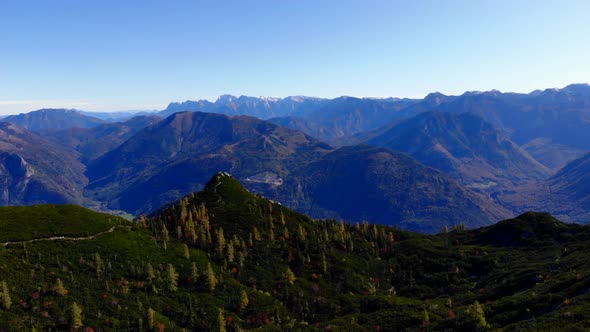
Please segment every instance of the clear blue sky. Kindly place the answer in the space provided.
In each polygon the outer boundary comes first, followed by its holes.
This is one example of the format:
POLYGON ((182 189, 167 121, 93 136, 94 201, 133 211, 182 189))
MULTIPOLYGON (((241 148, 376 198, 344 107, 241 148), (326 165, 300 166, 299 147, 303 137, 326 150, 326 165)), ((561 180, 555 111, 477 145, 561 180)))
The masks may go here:
POLYGON ((49 1, 6 0, 0 3, 0 113, 15 113, 43 107, 73 107, 89 110, 162 109, 168 102, 202 98, 214 99, 221 94, 268 96, 308 95, 326 97, 343 95, 372 96, 422 97, 433 90, 457 95, 467 90, 490 90, 528 92, 538 88, 561 87, 570 83, 590 81, 590 1, 487 1, 483 0, 457 1, 396 1, 392 0, 286 1, 211 0, 205 1, 141 1, 111 0, 91 1, 69 0, 49 1))

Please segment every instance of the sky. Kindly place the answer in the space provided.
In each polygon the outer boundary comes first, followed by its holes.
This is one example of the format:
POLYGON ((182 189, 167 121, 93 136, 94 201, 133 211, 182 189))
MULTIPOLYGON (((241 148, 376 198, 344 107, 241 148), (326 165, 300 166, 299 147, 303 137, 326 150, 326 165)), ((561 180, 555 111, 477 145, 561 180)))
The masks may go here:
POLYGON ((457 1, 385 0, 332 1, 314 0, 158 1, 0 0, 0 114, 13 114, 47 107, 74 108, 91 111, 164 109, 169 102, 202 99, 214 100, 221 94, 282 97, 293 95, 304 95, 330 98, 344 95, 362 97, 422 97, 433 91, 456 95, 468 91, 497 89, 503 91, 525 92, 590 81, 590 1, 498 0, 457 1))

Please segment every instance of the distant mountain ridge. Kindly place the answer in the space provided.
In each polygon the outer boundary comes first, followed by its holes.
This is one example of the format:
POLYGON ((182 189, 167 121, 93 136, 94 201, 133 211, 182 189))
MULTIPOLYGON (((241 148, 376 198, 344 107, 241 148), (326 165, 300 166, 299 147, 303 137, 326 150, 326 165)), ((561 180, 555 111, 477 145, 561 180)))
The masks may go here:
POLYGON ((81 160, 86 163, 102 155, 115 148, 131 137, 140 130, 161 120, 161 118, 156 116, 136 116, 122 122, 115 122, 102 124, 91 128, 69 128, 51 131, 45 134, 63 145, 71 148, 81 153, 81 160))
POLYGON ((436 168, 450 175, 471 188, 497 190, 503 188, 511 188, 517 185, 543 179, 549 176, 549 170, 534 159, 525 151, 509 139, 501 132, 479 117, 470 113, 458 113, 426 112, 393 125, 390 129, 368 141, 369 145, 383 146, 393 150, 407 153, 426 165, 436 168))
POLYGON ((505 132, 511 140, 520 145, 527 145, 532 148, 528 151, 537 156, 544 166, 556 170, 586 151, 590 151, 590 103, 590 87, 586 84, 572 84, 560 89, 536 90, 530 93, 505 93, 495 90, 482 92, 470 91, 458 96, 448 96, 439 92, 431 93, 422 99, 368 98, 341 97, 333 99, 326 99, 309 97, 263 98, 223 95, 214 102, 203 100, 172 103, 160 114, 165 116, 177 111, 196 111, 220 113, 230 115, 248 115, 270 120, 280 125, 299 130, 328 143, 336 143, 344 138, 388 125, 392 122, 407 119, 424 112, 438 111, 456 113, 472 113, 482 118, 493 126, 505 132), (551 143, 544 149, 532 143, 539 138, 551 143), (571 152, 566 154, 557 153, 564 147, 571 152))
POLYGON ((383 99, 369 98, 341 97, 332 99, 298 96, 282 98, 259 98, 243 96, 237 97, 229 95, 222 95, 214 103, 206 100, 192 101, 186 101, 182 103, 172 103, 159 114, 165 116, 181 111, 185 111, 217 113, 229 115, 247 115, 269 120, 280 125, 302 131, 320 140, 324 140, 353 134, 378 127, 384 123, 397 118, 397 111, 417 101, 410 99, 387 98, 383 99))
POLYGON ((460 96, 436 96, 440 103, 428 103, 428 98, 403 110, 409 116, 416 115, 422 112, 435 110, 443 112, 464 113, 471 113, 479 116, 497 128, 501 129, 517 144, 526 145, 535 140, 544 139, 548 142, 547 149, 554 150, 558 147, 566 147, 579 153, 565 155, 546 152, 542 149, 534 151, 538 155, 542 155, 546 166, 554 169, 562 166, 585 151, 590 151, 590 86, 586 84, 572 84, 560 89, 548 89, 527 94, 511 93, 502 93, 498 91, 478 92, 467 92, 460 96))
POLYGON ((105 123, 105 121, 97 118, 82 114, 81 111, 70 109, 42 109, 24 114, 12 115, 3 118, 2 121, 12 123, 29 130, 36 132, 69 128, 90 128, 105 123))
POLYGON ((218 113, 229 115, 248 115, 257 117, 262 119, 266 119, 274 117, 285 116, 295 113, 307 112, 309 108, 314 108, 325 103, 328 99, 302 96, 294 96, 283 98, 252 97, 244 96, 221 95, 214 103, 207 100, 190 101, 190 100, 180 103, 170 103, 166 109, 162 110, 159 114, 163 116, 167 116, 177 112, 189 111, 198 112, 218 113))

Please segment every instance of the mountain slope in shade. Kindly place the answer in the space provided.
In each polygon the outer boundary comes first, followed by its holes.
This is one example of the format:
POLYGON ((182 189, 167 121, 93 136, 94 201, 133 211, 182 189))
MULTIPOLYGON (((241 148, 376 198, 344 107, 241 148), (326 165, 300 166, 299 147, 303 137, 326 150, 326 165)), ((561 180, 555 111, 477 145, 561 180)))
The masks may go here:
POLYGON ((368 144, 387 147, 393 150, 407 153, 426 165, 436 168, 453 177, 471 188, 495 191, 546 178, 550 171, 534 159, 525 151, 499 131, 479 117, 469 113, 458 114, 454 113, 428 112, 400 122, 382 134, 369 140, 368 144))
POLYGON ((438 95, 438 102, 424 100, 403 110, 408 115, 431 111, 437 111, 459 113, 471 113, 479 116, 492 125, 508 134, 510 139, 520 145, 535 144, 534 140, 540 139, 551 142, 545 152, 542 145, 537 145, 535 150, 548 168, 558 168, 571 160, 569 154, 554 153, 556 146, 564 146, 568 149, 590 151, 590 86, 586 84, 573 84, 560 89, 550 89, 535 91, 529 94, 509 93, 502 93, 498 91, 478 92, 467 92, 460 96, 450 96, 438 95))
POLYGON ((590 153, 570 163, 553 176, 546 180, 541 182, 520 188, 512 192, 507 193, 499 197, 504 203, 515 211, 522 211, 535 209, 549 212, 564 221, 573 222, 586 223, 590 222, 590 153))
POLYGON ((486 199, 468 190, 436 170, 424 166, 409 157, 383 149, 360 147, 335 151, 330 147, 302 133, 251 117, 194 112, 176 113, 152 126, 145 128, 114 150, 90 163, 87 174, 91 182, 87 191, 94 200, 108 202, 108 207, 135 213, 148 211, 188 193, 202 188, 211 176, 219 170, 224 170, 234 175, 250 189, 304 212, 311 212, 313 216, 327 216, 392 224, 435 232, 440 226, 460 223, 470 216, 474 226, 487 224, 510 214, 486 199), (350 199, 357 201, 358 205, 351 205, 350 199), (335 173, 329 167, 338 167, 335 173))
POLYGON ((83 189, 88 180, 83 176, 84 166, 77 159, 77 153, 63 148, 51 141, 16 125, 3 122, 0 125, 0 187, 2 191, 0 195, 0 204, 5 205, 24 205, 44 203, 80 203, 84 202, 83 189))
POLYGON ((71 128, 52 131, 45 134, 56 140, 61 144, 80 152, 82 161, 86 163, 96 158, 113 149, 131 137, 140 130, 161 120, 161 118, 156 116, 137 116, 123 122, 116 122, 104 124, 91 128, 71 128))
POLYGON ((269 173, 271 177, 285 178, 300 164, 332 149, 326 144, 319 142, 300 132, 281 127, 255 118, 244 116, 229 117, 225 115, 195 112, 183 112, 174 114, 154 125, 144 129, 114 150, 104 155, 89 165, 87 173, 92 182, 89 187, 92 193, 127 211, 146 211, 185 194, 202 188, 211 175, 219 169, 228 170, 255 186, 267 187, 264 172, 269 173))
POLYGON ((510 212, 493 203, 483 195, 477 194, 451 179, 447 175, 425 166, 406 155, 382 148, 363 146, 341 148, 304 167, 301 176, 301 186, 310 199, 310 206, 300 210, 319 216, 344 218, 348 220, 364 220, 391 225, 398 225, 404 228, 430 233, 440 231, 441 227, 463 223, 468 227, 487 225, 511 215, 510 212))
POLYGON ((4 118, 3 121, 12 123, 31 131, 38 132, 50 130, 70 128, 88 128, 97 126, 106 122, 100 119, 82 114, 78 110, 58 109, 43 109, 23 114, 15 115, 11 115, 4 118))
POLYGON ((553 143, 551 139, 547 138, 536 138, 521 146, 521 148, 528 152, 533 158, 548 168, 554 173, 563 167, 568 163, 576 159, 581 157, 585 154, 584 150, 562 144, 553 143))

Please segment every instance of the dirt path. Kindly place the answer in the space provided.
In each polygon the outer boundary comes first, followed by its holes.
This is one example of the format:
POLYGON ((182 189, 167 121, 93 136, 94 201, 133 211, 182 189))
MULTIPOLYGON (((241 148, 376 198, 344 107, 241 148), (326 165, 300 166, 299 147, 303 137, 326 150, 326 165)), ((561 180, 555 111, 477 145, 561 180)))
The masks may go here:
POLYGON ((117 227, 121 227, 130 228, 129 226, 122 226, 118 225, 112 227, 108 230, 103 232, 97 233, 93 235, 85 237, 73 237, 57 236, 44 238, 40 238, 22 241, 12 241, 1 243, 1 245, 5 247, 9 245, 21 244, 37 242, 42 241, 55 241, 60 240, 73 241, 77 241, 90 240, 102 235, 113 232, 117 227))

